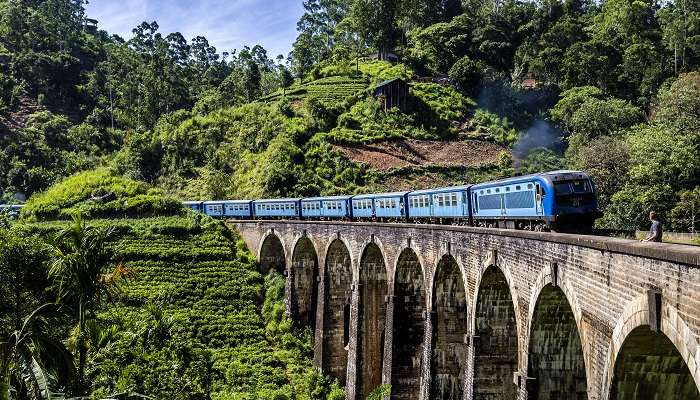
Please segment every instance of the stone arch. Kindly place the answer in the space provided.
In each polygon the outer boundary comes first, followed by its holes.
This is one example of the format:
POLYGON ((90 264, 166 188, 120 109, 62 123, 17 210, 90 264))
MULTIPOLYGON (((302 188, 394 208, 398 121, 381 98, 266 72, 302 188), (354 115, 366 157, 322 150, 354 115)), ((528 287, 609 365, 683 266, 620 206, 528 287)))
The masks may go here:
POLYGON ((513 376, 518 370, 518 363, 519 345, 517 309, 507 277, 501 269, 493 263, 483 271, 476 286, 476 294, 474 304, 474 361, 473 400, 510 399, 516 400, 518 389, 513 380, 513 376))
POLYGON ((346 337, 349 325, 349 306, 351 302, 352 287, 353 281, 351 255, 346 243, 339 238, 331 241, 326 251, 325 267, 323 276, 324 292, 322 366, 325 373, 339 380, 341 386, 345 386, 347 377, 347 369, 348 353, 346 337))
POLYGON ((277 235, 274 231, 268 230, 261 241, 258 251, 258 257, 260 268, 260 272, 266 275, 272 268, 282 274, 286 269, 287 251, 281 237, 277 235))
POLYGON ((643 393, 650 399, 682 398, 696 400, 700 399, 700 373, 697 369, 693 372, 688 366, 699 364, 693 349, 700 346, 685 322, 674 307, 662 301, 661 314, 661 332, 652 332, 649 326, 649 304, 647 295, 642 295, 627 304, 613 332, 613 338, 609 350, 609 362, 606 367, 606 390, 603 398, 620 399, 639 398, 638 393, 643 393))
POLYGON ((361 254, 359 264, 360 288, 358 320, 359 324, 358 335, 358 392, 364 400, 374 389, 382 384, 382 373, 383 359, 386 304, 385 300, 388 293, 387 284, 387 270, 383 252, 375 242, 370 242, 364 248, 361 254))
POLYGON ((394 298, 393 321, 393 341, 391 377, 392 393, 391 398, 405 400, 420 399, 421 375, 423 364, 423 350, 425 334, 426 300, 426 292, 423 268, 416 252, 408 246, 400 252, 394 270, 394 280, 393 294, 394 298))
POLYGON ((582 342, 575 312, 563 287, 554 286, 550 283, 545 285, 537 293, 536 301, 531 304, 531 312, 529 331, 527 375, 528 377, 527 388, 529 400, 561 399, 582 400, 588 399, 587 372, 583 350, 582 342))
POLYGON ((467 315, 468 311, 465 286, 461 269, 453 255, 445 254, 438 263, 433 281, 431 320, 433 320, 431 370, 430 399, 461 399, 464 395, 465 370, 467 348, 464 342, 468 327, 467 315))
POLYGON ((314 244, 310 238, 306 236, 300 236, 296 241, 293 248, 291 261, 292 287, 292 296, 291 313, 294 320, 300 326, 309 326, 312 332, 315 332, 317 307, 319 269, 318 260, 318 256, 314 244))
MULTIPOLYGON (((383 266, 384 264, 385 268, 384 274, 388 277, 392 274, 390 270, 391 266, 388 261, 387 256, 388 252, 381 240, 373 235, 369 235, 371 236, 367 238, 359 245, 360 252, 357 256, 356 260, 361 260, 366 251, 368 246, 372 245, 377 246, 382 256, 383 266)), ((361 271, 356 271, 356 276, 361 278, 361 271)), ((357 266, 360 268, 360 265, 357 266)))

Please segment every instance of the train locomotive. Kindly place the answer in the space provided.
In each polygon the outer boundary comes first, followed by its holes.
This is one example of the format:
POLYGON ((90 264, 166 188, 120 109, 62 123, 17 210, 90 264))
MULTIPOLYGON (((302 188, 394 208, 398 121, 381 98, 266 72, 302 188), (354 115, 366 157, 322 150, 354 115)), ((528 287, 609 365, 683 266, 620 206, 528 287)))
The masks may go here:
POLYGON ((250 200, 184 201, 185 207, 218 218, 247 219, 291 219, 431 223, 527 230, 587 233, 591 231, 595 220, 599 215, 595 186, 586 172, 563 170, 549 172, 515 177, 478 184, 401 192, 305 198, 250 200))

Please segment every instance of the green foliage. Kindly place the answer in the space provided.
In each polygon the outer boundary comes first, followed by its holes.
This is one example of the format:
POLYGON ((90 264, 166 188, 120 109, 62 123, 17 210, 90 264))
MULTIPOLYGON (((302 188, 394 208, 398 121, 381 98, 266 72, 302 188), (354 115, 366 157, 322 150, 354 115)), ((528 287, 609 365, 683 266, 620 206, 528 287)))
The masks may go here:
POLYGON ((518 170, 524 174, 530 174, 556 170, 563 168, 563 161, 561 157, 552 150, 544 148, 536 148, 530 150, 520 162, 518 170))
POLYGON ((22 217, 28 219, 39 219, 68 218, 78 212, 91 217, 121 216, 130 215, 141 216, 157 214, 176 214, 181 212, 181 204, 177 201, 164 195, 160 190, 149 188, 146 184, 115 176, 105 168, 73 175, 46 191, 33 196, 22 211, 22 217))
POLYGON ((474 92, 480 81, 483 68, 483 66, 469 58, 468 56, 464 56, 453 64, 450 68, 448 72, 449 77, 457 83, 459 84, 462 89, 468 92, 474 92))
POLYGON ((514 128, 512 123, 505 117, 501 118, 497 115, 491 112, 481 109, 477 109, 474 114, 470 122, 470 127, 475 130, 484 132, 494 139, 496 142, 508 147, 509 147, 515 144, 519 137, 518 131, 514 128))
POLYGON ((393 64, 387 61, 375 60, 373 61, 367 61, 359 63, 359 68, 360 72, 370 78, 371 81, 375 83, 390 79, 399 78, 406 80, 410 79, 414 73, 411 68, 403 64, 393 64))
POLYGON ((434 120, 435 118, 444 122, 451 121, 460 121, 465 119, 476 103, 472 100, 456 90, 453 87, 431 83, 416 83, 411 86, 410 94, 417 99, 419 103, 423 103, 425 110, 421 110, 418 106, 418 114, 422 112, 428 115, 418 115, 419 124, 430 125, 437 125, 434 120))
MULTIPOLYGON (((108 227, 112 233, 107 248, 130 274, 129 279, 113 296, 111 303, 105 304, 85 323, 81 337, 86 348, 86 376, 93 398, 121 392, 135 392, 158 398, 186 399, 199 398, 226 399, 291 398, 310 399, 340 399, 345 397, 338 384, 322 376, 311 364, 311 331, 296 329, 284 312, 284 276, 274 271, 264 278, 259 274, 257 264, 241 239, 236 237, 224 224, 193 212, 184 216, 139 219, 95 220, 90 222, 89 229, 99 230, 108 227)), ((28 241, 36 235, 51 236, 69 226, 65 221, 22 226, 28 241)), ((32 283, 39 288, 31 296, 46 296, 46 269, 38 269, 45 278, 32 283)), ((0 311, 0 321, 10 323, 4 308, 0 311)), ((74 335, 73 331, 58 329, 59 334, 74 335)), ((2 283, 0 290, 12 290, 2 283)), ((45 250, 34 241, 35 248, 45 250)))

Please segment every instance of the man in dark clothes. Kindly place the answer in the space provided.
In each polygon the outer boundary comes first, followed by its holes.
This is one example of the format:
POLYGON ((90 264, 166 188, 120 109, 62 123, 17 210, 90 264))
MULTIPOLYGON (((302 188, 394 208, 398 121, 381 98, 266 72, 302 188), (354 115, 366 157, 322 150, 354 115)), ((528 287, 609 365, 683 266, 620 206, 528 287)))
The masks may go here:
POLYGON ((652 223, 649 234, 643 241, 656 242, 662 242, 663 232, 662 224, 658 219, 656 212, 652 211, 649 216, 652 223))

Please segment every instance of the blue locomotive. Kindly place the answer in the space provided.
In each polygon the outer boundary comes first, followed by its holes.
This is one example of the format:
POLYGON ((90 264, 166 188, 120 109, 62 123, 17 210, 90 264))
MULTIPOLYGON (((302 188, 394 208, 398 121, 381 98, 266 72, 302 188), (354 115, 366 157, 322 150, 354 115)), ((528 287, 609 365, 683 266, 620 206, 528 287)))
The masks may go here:
POLYGON ((594 183, 585 172, 563 170, 516 177, 478 184, 403 192, 286 199, 209 201, 203 202, 185 202, 185 207, 218 218, 258 219, 284 219, 382 221, 405 221, 419 223, 436 223, 542 231, 547 230, 585 232, 590 231, 599 213, 594 183))

